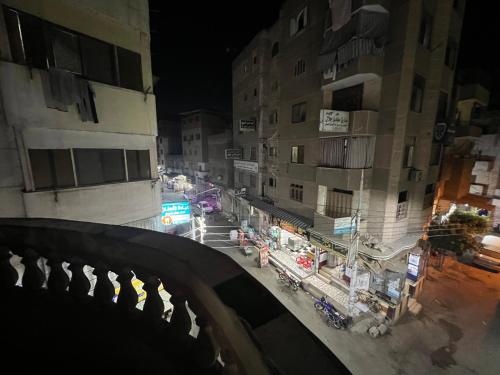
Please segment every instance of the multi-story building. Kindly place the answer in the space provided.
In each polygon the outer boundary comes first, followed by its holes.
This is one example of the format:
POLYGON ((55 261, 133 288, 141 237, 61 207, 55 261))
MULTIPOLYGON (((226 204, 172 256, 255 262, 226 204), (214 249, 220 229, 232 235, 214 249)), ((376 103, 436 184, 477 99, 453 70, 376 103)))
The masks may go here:
POLYGON ((489 99, 489 91, 480 83, 467 81, 457 85, 456 94, 456 121, 457 125, 454 129, 454 135, 453 144, 446 148, 444 155, 441 174, 436 196, 436 213, 445 214, 449 211, 453 204, 462 209, 471 210, 486 210, 491 221, 492 227, 498 227, 500 219, 500 114, 496 111, 487 110, 489 99))
POLYGON ((183 173, 191 177, 193 183, 203 186, 208 177, 209 170, 208 163, 208 136, 225 131, 230 125, 230 119, 226 114, 207 110, 200 109, 192 111, 181 113, 182 123, 182 145, 184 164, 183 173))
POLYGON ((226 158, 226 150, 232 149, 232 131, 227 128, 224 132, 213 134, 208 136, 208 159, 209 169, 208 180, 212 183, 227 189, 233 187, 233 179, 234 175, 233 168, 233 161, 226 158))
POLYGON ((249 194, 248 205, 265 207, 254 198, 263 194, 274 200, 274 208, 268 209, 277 213, 276 207, 301 218, 300 225, 305 226, 313 220, 312 231, 336 244, 334 254, 342 257, 350 246, 349 231, 343 235, 335 236, 336 227, 355 214, 358 206, 362 176, 364 186, 360 206, 361 224, 358 230, 372 239, 359 247, 368 262, 393 258, 416 246, 424 226, 432 214, 432 201, 427 198, 434 193, 434 187, 438 177, 442 145, 441 124, 448 121, 448 99, 451 95, 465 2, 425 0, 406 2, 381 0, 325 1, 309 1, 289 0, 283 4, 278 21, 269 29, 259 33, 233 63, 233 107, 235 146, 243 148, 243 161, 235 161, 235 186, 246 186, 249 194), (277 156, 276 167, 269 168, 263 154, 277 156), (272 130, 277 122, 277 134, 272 130))
POLYGON ((158 159, 158 165, 162 167, 166 172, 182 173, 182 164, 183 160, 182 149, 181 120, 179 116, 172 116, 169 118, 158 121, 157 153, 158 159))
POLYGON ((111 6, 100 2, 48 0, 33 2, 8 0, 0 2, 0 93, 1 97, 0 142, 0 216, 17 217, 43 217, 135 226, 157 230, 160 225, 160 188, 157 183, 156 150, 156 122, 155 97, 151 93, 152 81, 149 43, 148 4, 146 0, 137 1, 134 7, 122 2, 114 2, 111 6))

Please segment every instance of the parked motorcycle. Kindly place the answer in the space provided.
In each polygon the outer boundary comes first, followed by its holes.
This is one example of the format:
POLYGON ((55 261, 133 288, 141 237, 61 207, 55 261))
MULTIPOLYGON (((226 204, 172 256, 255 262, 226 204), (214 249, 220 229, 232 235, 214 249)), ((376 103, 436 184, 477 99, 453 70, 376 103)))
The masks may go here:
POLYGON ((300 281, 289 275, 285 269, 279 269, 278 267, 277 271, 279 276, 279 280, 290 287, 292 290, 297 291, 300 285, 300 281))
POLYGON ((335 308, 331 303, 327 302, 325 297, 321 297, 320 299, 316 299, 314 303, 315 310, 323 312, 326 316, 326 322, 328 326, 333 326, 338 329, 347 328, 349 324, 349 319, 345 316, 336 310, 335 308))

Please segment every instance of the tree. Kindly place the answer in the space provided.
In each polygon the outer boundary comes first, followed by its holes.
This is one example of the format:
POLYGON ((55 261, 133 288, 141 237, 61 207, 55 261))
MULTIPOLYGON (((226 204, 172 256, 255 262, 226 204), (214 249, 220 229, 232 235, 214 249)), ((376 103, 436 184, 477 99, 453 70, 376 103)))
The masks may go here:
POLYGON ((446 250, 451 251, 460 256, 467 250, 477 251, 481 249, 481 245, 473 238, 474 235, 486 233, 489 227, 488 220, 483 217, 470 212, 456 211, 448 217, 448 222, 443 224, 435 221, 430 225, 429 240, 434 250, 446 250))

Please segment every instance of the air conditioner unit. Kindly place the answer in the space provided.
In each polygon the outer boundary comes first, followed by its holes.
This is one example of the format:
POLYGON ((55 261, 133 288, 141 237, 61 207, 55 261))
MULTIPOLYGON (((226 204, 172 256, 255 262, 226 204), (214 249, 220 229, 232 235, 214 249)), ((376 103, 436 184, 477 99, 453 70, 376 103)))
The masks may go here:
POLYGON ((421 170, 415 169, 411 169, 409 176, 409 180, 415 182, 419 182, 423 180, 423 171, 421 170))

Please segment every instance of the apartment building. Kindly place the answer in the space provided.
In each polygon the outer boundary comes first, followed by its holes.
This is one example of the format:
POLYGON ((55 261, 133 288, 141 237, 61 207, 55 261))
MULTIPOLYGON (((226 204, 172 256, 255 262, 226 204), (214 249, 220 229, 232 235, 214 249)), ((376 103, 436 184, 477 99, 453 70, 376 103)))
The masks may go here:
POLYGON ((500 112, 488 110, 490 92, 480 82, 467 80, 456 86, 456 122, 457 126, 453 128, 454 132, 453 143, 447 147, 444 154, 442 172, 437 186, 436 201, 436 213, 441 214, 447 213, 453 204, 464 210, 486 210, 492 227, 497 228, 500 223, 500 112))
POLYGON ((208 158, 209 170, 208 179, 211 183, 224 188, 233 188, 233 179, 234 175, 233 168, 233 161, 226 158, 226 150, 232 150, 232 130, 227 128, 224 132, 213 134, 208 136, 208 158))
POLYGON ((0 216, 15 217, 44 217, 135 226, 150 229, 159 229, 161 225, 159 218, 161 211, 160 188, 157 182, 156 127, 155 96, 151 93, 152 80, 149 43, 148 2, 144 0, 136 1, 133 6, 125 2, 106 3, 70 0, 46 0, 31 2, 16 0, 2 0, 0 10, 0 216))
POLYGON ((180 116, 174 115, 164 119, 158 121, 157 153, 158 159, 158 165, 167 172, 182 173, 183 163, 182 143, 181 122, 180 116))
MULTIPOLYGON (((359 201, 361 221, 359 230, 362 235, 360 251, 367 268, 372 267, 375 260, 398 258, 399 272, 405 274, 408 250, 415 248, 432 213, 432 201, 438 176, 444 139, 442 125, 450 122, 449 110, 465 0, 426 0, 404 1, 372 0, 333 1, 319 0, 288 0, 282 6, 278 20, 270 29, 261 31, 233 62, 233 106, 235 146, 243 150, 243 160, 235 160, 235 186, 247 187, 246 205, 256 207, 263 218, 252 222, 269 223, 273 215, 280 215, 299 232, 309 228, 335 257, 344 258, 350 247, 350 235, 359 201), (275 162, 271 163, 263 157, 275 154, 275 162), (273 200, 272 208, 259 202, 273 200)), ((250 207, 248 217, 253 215, 250 207)))
POLYGON ((276 119, 278 131, 278 165, 277 177, 272 182, 276 190, 273 199, 278 206, 315 220, 322 227, 331 227, 336 216, 350 216, 357 205, 361 168, 374 167, 364 170, 363 229, 388 242, 394 241, 425 223, 432 207, 423 207, 424 197, 438 178, 441 145, 434 136, 435 123, 446 120, 453 79, 464 6, 463 1, 425 1, 403 2, 375 1, 352 1, 346 20, 338 20, 327 1, 289 1, 283 4, 279 19, 273 27, 258 34, 234 62, 233 68, 235 145, 244 149, 243 159, 257 162, 259 173, 248 179, 235 164, 235 184, 246 185, 253 196, 262 195, 264 162, 260 159, 264 145, 271 148, 260 134, 276 119), (239 126, 251 118, 256 119, 256 131, 246 131, 239 126), (267 96, 275 86, 279 87, 275 101, 271 102, 267 96), (274 63, 277 70, 271 72, 274 63))
POLYGON ((226 114, 214 111, 200 109, 192 111, 181 113, 182 129, 182 145, 184 165, 183 169, 183 173, 191 177, 193 183, 200 186, 204 185, 208 178, 209 171, 208 160, 208 136, 223 132, 230 127, 230 119, 226 114))

